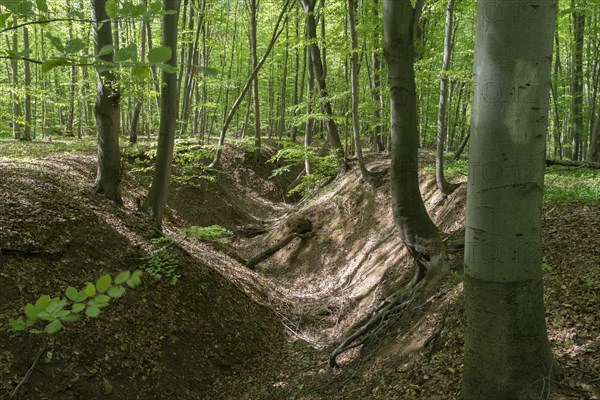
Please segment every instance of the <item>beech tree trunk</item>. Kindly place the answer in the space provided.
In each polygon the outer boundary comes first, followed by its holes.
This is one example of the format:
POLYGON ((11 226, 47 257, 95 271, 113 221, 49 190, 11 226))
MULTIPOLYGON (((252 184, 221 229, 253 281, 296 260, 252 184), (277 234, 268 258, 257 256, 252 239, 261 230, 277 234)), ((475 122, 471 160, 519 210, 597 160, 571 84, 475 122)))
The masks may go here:
POLYGON ((572 14, 573 24, 574 46, 572 76, 571 80, 572 114, 571 118, 572 124, 572 147, 571 158, 576 161, 580 160, 582 152, 583 118, 583 51, 585 16, 577 7, 575 0, 571 0, 571 6, 574 10, 572 14))
MULTIPOLYGON (((254 122, 254 161, 258 162, 260 157, 261 137, 260 101, 259 85, 259 81, 255 73, 254 79, 252 81, 253 106, 254 122)), ((258 64, 257 51, 257 24, 256 17, 258 5, 258 0, 250 0, 248 4, 250 15, 250 19, 249 36, 251 56, 251 65, 253 70, 257 68, 258 64)))
POLYGON ((416 263, 417 269, 414 282, 419 281, 429 269, 436 266, 443 260, 444 248, 437 228, 430 218, 424 205, 420 191, 418 176, 418 143, 416 91, 414 68, 414 53, 413 28, 415 21, 415 12, 409 0, 383 0, 384 50, 388 65, 388 82, 390 91, 391 113, 391 191, 393 216, 402 240, 416 263))
MULTIPOLYGON (((20 121, 21 117, 21 110, 19 94, 18 92, 19 88, 18 77, 19 79, 18 68, 18 62, 16 58, 11 58, 10 63, 11 69, 12 99, 12 109, 13 113, 12 124, 12 137, 16 140, 21 140, 21 125, 20 121)), ((18 53, 18 45, 17 30, 15 29, 12 34, 12 50, 14 53, 18 53)), ((17 19, 15 16, 13 22, 13 26, 17 26, 17 19)), ((8 44, 8 37, 7 40, 7 47, 11 48, 8 44)))
MULTIPOLYGON (((163 70, 162 75, 160 118, 158 143, 153 180, 147 197, 142 206, 142 210, 149 215, 158 229, 162 230, 162 221, 169 192, 172 168, 174 140, 175 135, 178 101, 177 72, 172 73, 163 70)), ((178 21, 180 0, 163 0, 162 4, 163 16, 163 46, 168 46, 171 50, 171 58, 167 61, 167 65, 176 66, 178 21)))
POLYGON ((340 170, 345 170, 343 146, 341 142, 337 125, 333 118, 333 113, 330 101, 327 99, 328 95, 325 78, 326 76, 325 66, 322 60, 321 53, 317 41, 317 23, 314 15, 316 0, 301 0, 305 14, 305 25, 311 64, 315 78, 316 86, 321 99, 321 107, 323 112, 327 117, 327 128, 331 149, 335 152, 340 170))
POLYGON ((448 80, 447 72, 450 68, 452 47, 452 32, 454 0, 448 0, 446 11, 445 33, 444 40, 444 50, 440 86, 440 95, 438 108, 437 131, 436 171, 436 180, 438 188, 444 195, 450 194, 459 186, 449 183, 444 176, 444 151, 446 124, 447 126, 446 116, 446 112, 449 95, 448 80))
POLYGON ((557 9, 556 1, 550 0, 530 1, 518 10, 529 18, 514 18, 514 3, 481 0, 478 4, 474 68, 474 91, 469 159, 464 272, 465 330, 465 354, 462 387, 463 398, 492 400, 548 398, 552 380, 553 359, 546 332, 543 297, 541 224, 545 149, 545 138, 548 126, 548 104, 553 38, 557 9), (491 22, 488 11, 493 7, 497 14, 507 16, 491 22))
POLYGON ((359 101, 359 85, 358 76, 359 72, 358 59, 358 48, 356 28, 356 4, 355 0, 348 0, 350 37, 351 41, 351 74, 352 120, 354 144, 357 159, 360 171, 363 178, 372 185, 375 185, 375 178, 366 167, 363 157, 362 147, 360 133, 360 126, 358 105, 359 101))
MULTIPOLYGON (((120 94, 116 86, 115 77, 111 70, 97 70, 97 93, 94 111, 95 116, 98 147, 98 165, 95 186, 96 192, 102 194, 119 205, 122 205, 121 192, 121 172, 119 140, 120 108, 120 94)), ((106 0, 93 0, 92 7, 93 33, 96 55, 105 45, 112 45, 112 40, 111 22, 105 11, 106 0)), ((99 57, 102 61, 113 62, 113 52, 99 57)))
POLYGON ((588 157, 588 161, 593 162, 600 163, 600 107, 597 115, 591 140, 589 152, 588 157))
MULTIPOLYGON (((24 61, 24 77, 25 99, 24 107, 25 117, 25 123, 21 140, 30 141, 31 139, 32 113, 31 106, 31 96, 30 92, 31 88, 31 72, 30 65, 29 61, 24 61)), ((29 35, 27 26, 23 26, 23 43, 24 49, 29 49, 29 35)))

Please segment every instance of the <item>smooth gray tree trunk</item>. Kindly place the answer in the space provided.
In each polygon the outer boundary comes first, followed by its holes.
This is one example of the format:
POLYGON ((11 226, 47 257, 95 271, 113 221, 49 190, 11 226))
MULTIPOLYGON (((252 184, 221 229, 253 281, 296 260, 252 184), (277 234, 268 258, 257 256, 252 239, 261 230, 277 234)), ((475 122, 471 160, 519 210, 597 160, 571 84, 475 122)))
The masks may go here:
MULTIPOLYGON (((25 96, 24 109, 25 123, 21 140, 30 141, 31 139, 32 116, 31 97, 31 70, 29 61, 24 61, 24 80, 25 96)), ((29 34, 27 26, 23 26, 23 45, 24 49, 29 49, 29 34)))
POLYGON ((416 91, 414 68, 414 53, 413 26, 415 22, 415 13, 410 0, 383 0, 384 50, 388 65, 388 83, 390 91, 391 147, 391 190, 393 215, 402 240, 416 263, 417 269, 414 282, 419 281, 429 269, 436 267, 443 259, 445 251, 437 228, 430 218, 424 205, 420 191, 418 173, 418 143, 416 91))
MULTIPOLYGON (((111 70, 99 69, 97 73, 97 93, 94 111, 95 116, 98 147, 98 165, 95 186, 96 192, 102 194, 119 205, 122 205, 121 190, 121 164, 119 142, 120 120, 119 116, 120 102, 120 94, 116 87, 115 76, 111 70)), ((105 10, 106 0, 92 0, 93 35, 96 55, 104 46, 112 44, 111 22, 108 17, 105 10)), ((113 62, 113 52, 100 57, 101 61, 113 62)))
POLYGON ((445 31, 444 42, 444 49, 440 85, 440 95, 438 107, 437 128, 436 174, 436 180, 438 189, 445 195, 451 194, 458 186, 447 181, 444 175, 444 151, 446 124, 446 112, 449 95, 448 84, 449 86, 447 71, 450 70, 452 46, 452 33, 454 0, 448 0, 446 11, 445 31))
POLYGON ((341 142, 337 125, 333 118, 333 113, 326 86, 326 67, 323 61, 319 47, 317 43, 317 23, 314 15, 315 11, 316 0, 301 0, 305 16, 305 20, 306 38, 309 43, 308 47, 310 55, 311 65, 309 68, 313 69, 317 89, 321 99, 321 107, 323 112, 327 117, 327 128, 331 149, 336 153, 336 157, 340 171, 345 169, 343 146, 341 142))
POLYGON ((494 0, 481 0, 478 4, 475 46, 473 103, 469 157, 464 273, 465 333, 465 354, 462 387, 463 399, 499 400, 547 398, 552 379, 553 357, 547 337, 543 302, 541 225, 545 151, 545 141, 548 125, 548 106, 553 37, 558 4, 552 0, 540 0, 524 3, 516 10, 513 2, 498 2, 494 0), (500 18, 491 19, 489 11, 493 8, 500 18))
POLYGON ((358 49, 358 45, 356 27, 356 11, 357 5, 355 0, 348 0, 349 21, 351 48, 351 93, 352 101, 351 110, 352 116, 353 136, 355 151, 360 171, 363 178, 372 185, 376 184, 375 178, 371 172, 366 168, 363 156, 361 139, 360 134, 359 107, 359 82, 358 49))
MULTIPOLYGON (((169 192, 172 168, 173 152, 178 106, 178 93, 177 72, 172 73, 163 70, 160 100, 160 120, 157 152, 152 183, 147 197, 142 206, 142 210, 149 215, 158 229, 162 230, 162 222, 169 192)), ((163 0, 162 4, 163 16, 163 45, 171 48, 171 58, 167 61, 168 65, 176 67, 178 22, 180 0, 163 0), (166 12, 175 12, 170 14, 166 12)))

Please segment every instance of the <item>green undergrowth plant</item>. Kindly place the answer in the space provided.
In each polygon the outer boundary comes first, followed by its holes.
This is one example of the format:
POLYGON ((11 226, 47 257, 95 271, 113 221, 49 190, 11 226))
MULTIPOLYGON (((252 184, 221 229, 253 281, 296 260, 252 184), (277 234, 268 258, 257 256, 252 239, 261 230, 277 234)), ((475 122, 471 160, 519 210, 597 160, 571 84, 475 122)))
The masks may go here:
POLYGON ((35 303, 29 303, 24 307, 25 318, 21 316, 16 319, 9 319, 9 326, 14 331, 27 331, 34 334, 53 334, 61 330, 65 324, 79 321, 81 315, 93 318, 98 317, 102 309, 108 306, 111 300, 122 297, 126 291, 126 287, 134 288, 141 284, 142 271, 137 270, 133 272, 125 271, 118 274, 113 280, 110 274, 103 275, 94 283, 88 282, 83 290, 79 290, 72 286, 67 287, 64 296, 51 297, 47 295, 40 296, 35 303))
POLYGON ((579 167, 571 168, 572 167, 556 166, 548 166, 546 169, 544 195, 545 202, 561 202, 576 201, 586 203, 595 203, 600 201, 600 171, 592 169, 579 167))
POLYGON ((319 149, 311 146, 307 147, 293 142, 284 141, 280 143, 282 147, 268 162, 275 164, 283 164, 282 166, 274 169, 271 175, 272 178, 291 171, 295 167, 302 166, 307 159, 311 167, 311 174, 304 175, 300 183, 289 191, 288 195, 298 194, 305 196, 309 194, 312 189, 331 180, 338 172, 335 154, 332 153, 322 156, 318 154, 319 149))
POLYGON ((195 238, 199 240, 219 243, 224 244, 229 242, 229 237, 233 235, 233 232, 219 225, 212 225, 210 226, 201 227, 199 226, 191 226, 187 228, 180 231, 180 235, 186 235, 195 238))
POLYGON ((149 275, 158 280, 164 277, 169 279, 171 284, 176 285, 181 276, 178 274, 179 262, 171 250, 173 246, 177 245, 187 238, 191 237, 200 240, 224 244, 228 242, 228 237, 232 236, 232 232, 221 226, 216 225, 202 227, 198 226, 192 226, 180 230, 176 235, 159 237, 151 240, 155 245, 160 246, 159 249, 144 258, 145 264, 144 270, 149 275))
POLYGON ((176 285, 180 277, 178 271, 179 263, 174 254, 167 248, 162 248, 157 251, 145 257, 145 264, 144 269, 147 274, 158 280, 162 279, 164 277, 169 279, 172 285, 176 285))
MULTIPOLYGON (((200 145, 197 140, 188 138, 182 138, 175 141, 173 152, 173 169, 172 180, 182 185, 193 187, 199 187, 206 182, 214 182, 215 178, 216 170, 208 167, 207 165, 214 155, 215 149, 214 145, 200 145)), ((149 177, 155 169, 154 162, 157 151, 157 142, 144 142, 126 147, 122 150, 124 159, 128 162, 130 170, 134 173, 149 177)))
POLYGON ((0 155, 0 160, 16 159, 27 160, 42 158, 49 156, 57 156, 71 154, 92 154, 97 151, 96 137, 84 137, 80 139, 71 137, 64 137, 60 136, 51 140, 47 139, 38 139, 30 141, 18 141, 11 139, 0 138, 0 147, 2 151, 0 155))

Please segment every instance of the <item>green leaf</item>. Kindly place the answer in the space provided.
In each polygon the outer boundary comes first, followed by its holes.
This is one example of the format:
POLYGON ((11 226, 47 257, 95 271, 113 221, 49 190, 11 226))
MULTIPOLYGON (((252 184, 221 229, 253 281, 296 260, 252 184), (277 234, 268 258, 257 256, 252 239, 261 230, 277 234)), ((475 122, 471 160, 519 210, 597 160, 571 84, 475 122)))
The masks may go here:
POLYGON ((16 319, 9 319, 9 325, 12 331, 20 331, 24 330, 26 326, 24 321, 22 317, 20 317, 16 319))
POLYGON ((13 15, 10 13, 2 13, 4 14, 0 14, 0 28, 2 28, 6 25, 6 21, 13 15))
POLYGON ((111 277, 109 274, 105 274, 98 279, 96 283, 96 288, 99 292, 103 292, 107 290, 111 285, 112 281, 111 277))
POLYGON ((61 321, 66 322, 75 322, 80 320, 80 318, 78 315, 70 314, 66 316, 60 318, 61 321))
POLYGON ((114 60, 117 61, 124 61, 129 60, 136 61, 137 59, 137 45, 135 44, 131 44, 127 46, 118 50, 115 54, 114 60))
POLYGON ((114 281, 116 285, 120 285, 124 283, 131 275, 131 272, 128 270, 120 273, 116 276, 114 281))
POLYGON ((51 43, 58 51, 63 52, 65 51, 65 49, 61 39, 58 37, 51 35, 53 34, 48 33, 47 35, 46 33, 47 38, 49 39, 51 43))
POLYGON ((77 313, 83 311, 85 308, 86 307, 85 304, 79 303, 74 303, 72 307, 72 312, 77 313))
POLYGON ((58 311, 60 306, 60 302, 59 300, 55 298, 46 306, 45 310, 46 312, 51 314, 56 311, 58 311))
POLYGON ((108 17, 112 19, 116 18, 118 14, 118 8, 117 4, 115 0, 107 0, 105 7, 105 11, 106 11, 108 17))
POLYGON ((169 73, 174 74, 178 72, 177 67, 169 64, 161 63, 156 63, 156 66, 163 71, 169 73))
POLYGON ((141 279, 142 271, 136 270, 132 275, 126 282, 126 283, 130 288, 134 288, 140 284, 141 283, 141 279))
POLYGON ((72 313, 68 310, 62 310, 53 314, 54 317, 57 318, 62 318, 72 313))
POLYGON ((76 303, 79 293, 77 289, 71 286, 69 286, 66 290, 66 292, 65 293, 68 299, 76 303))
POLYGON ((88 282, 85 289, 85 293, 90 297, 93 297, 96 293, 96 286, 93 284, 88 282))
POLYGON ((124 294, 126 290, 121 286, 114 286, 110 288, 108 292, 108 295, 113 298, 118 298, 124 295, 124 294))
POLYGON ((51 297, 48 295, 43 295, 36 301, 35 305, 35 309, 39 311, 37 312, 44 310, 48 304, 51 300, 51 297))
POLYGON ((33 304, 29 303, 25 306, 24 312, 25 310, 25 315, 30 319, 34 320, 37 319, 37 315, 39 312, 33 304))
POLYGON ((55 317, 48 312, 47 311, 43 311, 38 314, 38 318, 43 320, 50 321, 56 319, 55 317))
POLYGON ((68 63, 68 60, 65 58, 51 58, 53 59, 48 59, 43 62, 41 68, 44 73, 49 71, 54 68, 68 63))
POLYGON ((136 66, 131 69, 131 75, 135 78, 139 79, 140 80, 144 80, 148 79, 149 75, 149 71, 148 67, 144 66, 136 66))
POLYGON ((100 313, 100 309, 92 306, 92 307, 87 308, 85 312, 86 316, 94 318, 98 316, 100 313))
POLYGON ((36 4, 38 9, 43 12, 48 12, 48 6, 46 0, 36 0, 36 4))
POLYGON ((219 75, 219 70, 215 68, 200 66, 198 66, 200 72, 202 72, 206 75, 213 76, 215 76, 219 75))
POLYGON ((96 302, 95 300, 92 300, 88 301, 88 306, 91 307, 100 308, 104 308, 109 305, 107 304, 109 303, 104 303, 96 302))
POLYGON ((45 332, 49 334, 53 334, 57 332, 62 328, 62 324, 60 320, 57 319, 48 324, 45 328, 45 332))
POLYGON ((101 304, 103 303, 107 303, 110 301, 110 297, 106 295, 101 294, 94 297, 94 301, 101 304))
POLYGON ((87 293, 86 294, 86 290, 83 290, 79 292, 75 301, 78 302, 82 302, 88 298, 89 297, 87 293))
POLYGON ((75 39, 68 40, 65 45, 64 50, 67 53, 76 53, 85 48, 86 46, 82 39, 78 38, 73 38, 75 39))
POLYGON ((38 329, 31 329, 30 328, 29 333, 35 334, 39 334, 43 333, 43 331, 38 329))
POLYGON ((111 44, 107 44, 102 47, 98 53, 98 57, 103 56, 110 54, 114 51, 114 45, 111 44))
POLYGON ((162 63, 170 60, 172 52, 171 48, 166 46, 160 46, 156 47, 149 51, 148 58, 149 62, 154 63, 162 63))
POLYGON ((33 9, 33 5, 31 1, 27 0, 0 0, 0 5, 5 7, 13 13, 19 15, 34 16, 33 9))

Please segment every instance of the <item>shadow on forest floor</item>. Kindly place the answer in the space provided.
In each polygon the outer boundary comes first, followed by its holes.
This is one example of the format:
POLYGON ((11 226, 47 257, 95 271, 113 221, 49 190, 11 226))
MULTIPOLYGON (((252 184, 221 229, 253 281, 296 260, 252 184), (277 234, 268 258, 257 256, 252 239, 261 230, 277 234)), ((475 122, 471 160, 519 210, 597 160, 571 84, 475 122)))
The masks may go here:
MULTIPOLYGON (((354 169, 299 204, 285 204, 281 189, 286 183, 269 180, 270 166, 248 162, 241 150, 226 148, 222 170, 215 181, 199 185, 174 184, 165 229, 171 235, 188 226, 220 224, 235 233, 226 247, 246 259, 285 236, 289 218, 300 215, 313 221, 313 234, 305 239, 297 238, 251 271, 223 251, 223 246, 188 238, 172 249, 181 276, 176 285, 144 275, 143 284, 112 303, 98 318, 81 321, 48 338, 8 331, 6 321, 22 313, 23 306, 43 294, 58 295, 69 285, 81 287, 105 273, 144 268, 146 257, 158 247, 150 241, 158 235, 135 206, 144 192, 145 177, 129 172, 124 181, 124 208, 117 207, 92 193, 91 188, 95 171, 94 156, 60 153, 50 157, 4 158, 0 161, 0 368, 0 398, 5 398, 23 378, 39 351, 46 346, 40 361, 19 393, 22 399, 112 398, 117 399, 443 399, 458 398, 462 361, 462 304, 461 255, 451 259, 452 271, 436 288, 418 298, 409 313, 390 323, 390 329, 380 338, 340 358, 341 368, 331 371, 326 365, 328 350, 376 307, 377 303, 412 274, 391 218, 388 182, 373 192, 354 169)), ((544 274, 549 335, 561 370, 554 399, 594 399, 600 396, 600 324, 598 313, 600 278, 600 203, 548 203, 544 211, 544 274)), ((449 198, 440 197, 431 178, 423 174, 420 187, 433 219, 447 232, 463 224, 465 185, 449 198)), ((388 160, 371 156, 370 165, 387 166, 388 160)))

